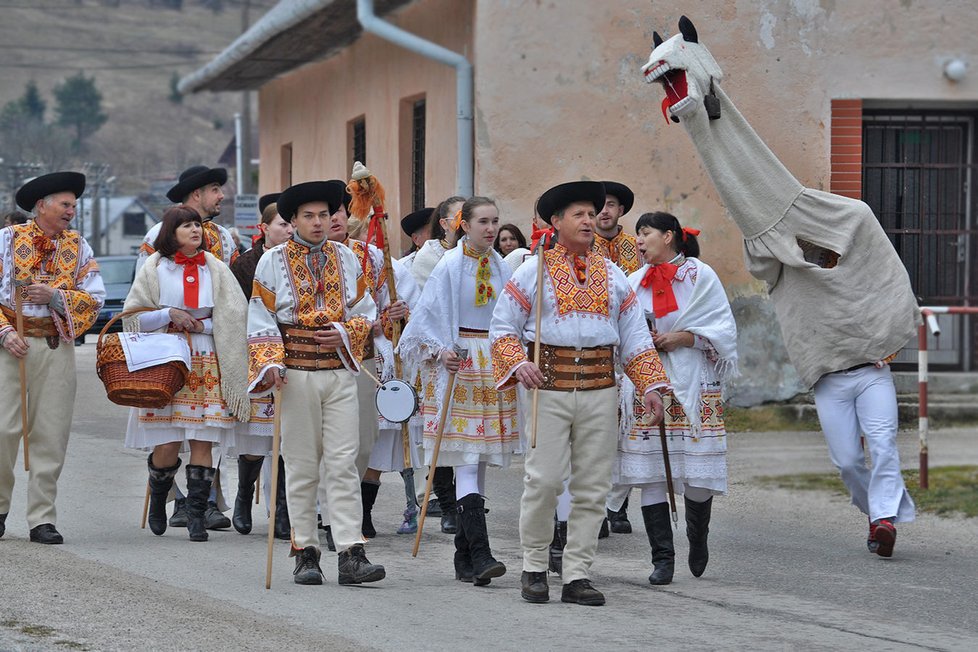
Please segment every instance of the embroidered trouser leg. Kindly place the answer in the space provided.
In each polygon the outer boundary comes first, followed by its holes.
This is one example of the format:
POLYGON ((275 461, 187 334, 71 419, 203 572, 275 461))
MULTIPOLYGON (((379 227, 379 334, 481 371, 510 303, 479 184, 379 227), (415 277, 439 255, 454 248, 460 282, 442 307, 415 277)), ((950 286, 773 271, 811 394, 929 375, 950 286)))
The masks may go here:
MULTIPOLYGON (((56 524, 56 507, 57 483, 63 467, 72 418, 76 386, 75 357, 73 345, 62 343, 55 351, 49 348, 44 338, 27 337, 30 347, 26 360, 26 372, 28 396, 28 422, 30 462, 27 496, 27 520, 30 528, 46 523, 56 524)), ((0 351, 0 384, 4 389, 4 399, 0 404, 0 513, 8 513, 14 481, 14 472, 22 437, 19 364, 17 359, 5 351, 0 351)))
POLYGON ((293 545, 297 548, 319 545, 316 515, 317 490, 320 479, 320 460, 326 464, 325 481, 329 499, 328 507, 333 536, 338 550, 342 551, 357 543, 362 543, 360 481, 356 466, 359 421, 356 383, 353 376, 345 370, 301 371, 293 369, 288 371, 288 383, 282 391, 282 453, 285 458, 288 505, 293 531, 293 545))
MULTIPOLYGON (((524 492, 521 500, 520 533, 523 552, 523 571, 544 572, 548 569, 548 548, 553 538, 553 516, 558 496, 564 489, 564 480, 570 476, 571 509, 568 521, 568 540, 564 550, 562 582, 567 583, 577 579, 587 579, 596 550, 598 533, 604 514, 604 504, 611 485, 611 470, 616 450, 617 432, 617 389, 613 387, 599 390, 567 392, 540 390, 537 447, 528 450, 525 462, 524 492)), ((531 397, 531 393, 521 391, 521 399, 531 397)))
POLYGON ((830 455, 852 497, 852 503, 873 520, 883 517, 896 517, 897 522, 914 520, 915 508, 903 481, 896 441, 898 423, 896 394, 889 367, 879 369, 870 366, 847 372, 835 372, 821 377, 814 387, 815 403, 830 455), (861 433, 869 451, 872 466, 867 467, 860 441, 861 433))

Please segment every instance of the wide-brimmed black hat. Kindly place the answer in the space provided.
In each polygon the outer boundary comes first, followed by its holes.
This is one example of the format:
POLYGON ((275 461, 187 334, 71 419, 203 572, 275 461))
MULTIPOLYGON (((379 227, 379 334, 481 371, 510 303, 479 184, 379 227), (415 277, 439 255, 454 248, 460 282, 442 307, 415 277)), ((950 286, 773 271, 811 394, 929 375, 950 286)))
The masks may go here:
POLYGON ((572 203, 577 202, 591 202, 595 207, 595 212, 601 212, 606 198, 606 192, 603 183, 596 181, 577 181, 560 184, 549 189, 539 199, 537 209, 540 216, 546 223, 550 224, 552 216, 572 203))
MULTIPOLYGON (((342 203, 349 214, 350 204, 352 200, 352 196, 347 189, 347 182, 338 179, 328 180, 327 183, 334 184, 341 188, 342 196, 342 203)), ((335 209, 331 209, 331 212, 335 212, 335 209)))
POLYGON ((430 207, 427 207, 413 212, 403 217, 400 222, 401 227, 403 232, 410 237, 417 231, 421 229, 428 224, 431 216, 435 209, 430 207))
POLYGON ((634 201, 634 194, 632 190, 622 183, 611 181, 603 181, 606 195, 610 195, 616 197, 624 209, 622 215, 627 214, 632 208, 634 201))
POLYGON ((335 182, 327 181, 313 181, 293 185, 281 193, 276 203, 279 214, 287 221, 293 218, 298 208, 304 204, 319 201, 326 202, 331 214, 337 211, 344 201, 344 192, 340 185, 335 182))
POLYGON ((72 192, 76 198, 82 195, 86 186, 86 175, 76 172, 64 171, 38 176, 28 181, 17 191, 15 198, 18 206, 29 213, 33 210, 38 200, 53 194, 63 192, 72 192))
POLYGON ((266 208, 271 204, 275 203, 281 194, 282 193, 271 193, 260 196, 258 203, 259 213, 259 218, 263 214, 266 208))
POLYGON ((197 165, 184 170, 179 176, 178 182, 166 194, 167 198, 174 203, 181 203, 185 197, 195 190, 213 183, 217 183, 222 186, 227 182, 228 174, 226 168, 211 168, 201 165, 197 165))

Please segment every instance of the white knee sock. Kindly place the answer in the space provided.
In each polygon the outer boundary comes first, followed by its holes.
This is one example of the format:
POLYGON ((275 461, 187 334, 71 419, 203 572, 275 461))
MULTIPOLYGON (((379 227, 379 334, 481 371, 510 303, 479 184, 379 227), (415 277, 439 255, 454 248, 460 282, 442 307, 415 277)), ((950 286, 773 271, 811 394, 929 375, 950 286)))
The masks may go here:
POLYGON ((479 473, 480 464, 470 464, 470 465, 455 466, 456 501, 470 494, 480 494, 479 473))
POLYGON ((667 502, 666 484, 662 483, 658 483, 651 486, 642 487, 641 494, 641 504, 643 507, 667 502))

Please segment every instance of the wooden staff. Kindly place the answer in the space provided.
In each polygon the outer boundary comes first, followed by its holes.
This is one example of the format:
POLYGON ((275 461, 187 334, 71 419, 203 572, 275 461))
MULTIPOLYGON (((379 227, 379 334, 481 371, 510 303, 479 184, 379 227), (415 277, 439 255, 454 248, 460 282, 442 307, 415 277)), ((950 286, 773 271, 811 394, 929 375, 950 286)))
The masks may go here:
MULTIPOLYGON (((426 483, 425 495, 422 504, 412 556, 416 557, 418 553, 432 488, 441 443, 446 425, 448 415, 451 409, 456 377, 456 372, 449 373, 448 384, 442 400, 443 407, 432 454, 432 458, 426 483)), ((455 349, 461 360, 465 360, 468 356, 468 351, 464 349, 455 349)))
POLYGON ((674 524, 678 524, 678 515, 676 506, 673 481, 669 457, 665 421, 665 413, 663 412, 662 419, 659 424, 659 431, 664 463, 666 477, 667 487, 673 520, 674 524))
MULTIPOLYGON (((535 310, 534 351, 534 364, 539 370, 541 353, 541 324, 544 268, 545 268, 544 258, 546 248, 547 236, 543 235, 538 242, 537 251, 537 264, 535 310)), ((536 448, 539 401, 539 387, 534 387, 532 395, 531 422, 531 448, 536 448)))
MULTIPOLYGON (((383 187, 373 174, 360 162, 356 160, 347 189, 353 198, 350 211, 352 216, 362 220, 368 219, 368 207, 372 208, 373 214, 371 222, 375 221, 379 232, 379 240, 383 254, 383 261, 390 306, 398 300, 387 231, 387 214, 384 207, 385 195, 383 187)), ((401 333, 401 324, 399 320, 392 320, 392 334, 391 341, 394 352, 394 373, 396 378, 401 378, 403 370, 401 356, 396 352, 401 333)), ((405 468, 411 467, 410 442, 408 422, 401 422, 402 442, 405 468)), ((368 246, 371 232, 368 228, 367 241, 368 246)), ((369 246, 364 256, 369 256, 369 246)))
MULTIPOLYGON (((20 387, 22 433, 24 453, 24 471, 30 471, 29 454, 28 423, 28 405, 27 390, 26 357, 20 357, 18 360, 20 387)), ((15 281, 15 293, 16 331, 20 339, 25 342, 22 287, 29 285, 29 281, 15 281)))
POLYGON ((150 484, 148 479, 147 481, 144 502, 140 526, 140 529, 145 529, 147 521, 148 511, 150 499, 150 484))
POLYGON ((281 389, 276 389, 273 394, 274 418, 274 425, 272 447, 272 467, 269 506, 269 516, 266 573, 265 589, 270 589, 271 585, 274 532, 274 526, 276 515, 276 508, 278 483, 281 431, 281 389))

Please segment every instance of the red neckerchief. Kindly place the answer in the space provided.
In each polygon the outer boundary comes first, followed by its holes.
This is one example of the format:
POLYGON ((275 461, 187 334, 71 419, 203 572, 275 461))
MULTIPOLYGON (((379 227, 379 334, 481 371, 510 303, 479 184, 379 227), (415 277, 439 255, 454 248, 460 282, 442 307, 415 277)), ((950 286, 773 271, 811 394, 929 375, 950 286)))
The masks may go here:
POLYGON ((53 238, 49 238, 35 223, 32 238, 32 245, 34 252, 34 259, 31 266, 34 272, 39 272, 43 266, 45 273, 52 275, 55 271, 54 259, 52 255, 56 250, 57 245, 55 241, 59 239, 63 232, 60 233, 53 238))
POLYGON ((643 288, 647 288, 651 285, 652 292, 653 310, 656 318, 660 318, 679 309, 672 286, 672 282, 678 270, 678 266, 671 263, 662 263, 649 267, 640 283, 643 288))
POLYGON ((554 245, 554 249, 566 257, 570 257, 575 276, 579 283, 585 284, 587 279, 587 254, 581 255, 571 252, 565 247, 559 243, 554 245))
POLYGON ((187 308, 194 309, 198 309, 200 280, 198 270, 198 266, 204 266, 206 263, 204 253, 200 250, 194 257, 186 257, 182 252, 177 252, 174 257, 174 262, 178 265, 183 265, 183 270, 184 303, 187 308))

